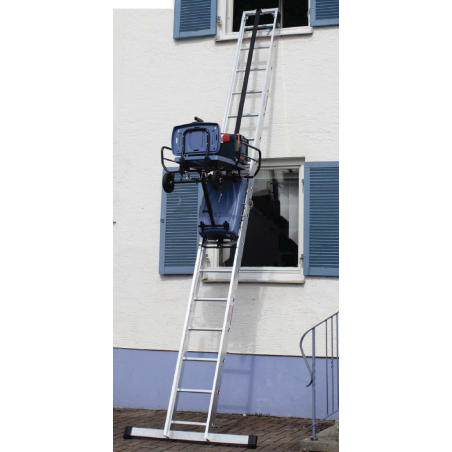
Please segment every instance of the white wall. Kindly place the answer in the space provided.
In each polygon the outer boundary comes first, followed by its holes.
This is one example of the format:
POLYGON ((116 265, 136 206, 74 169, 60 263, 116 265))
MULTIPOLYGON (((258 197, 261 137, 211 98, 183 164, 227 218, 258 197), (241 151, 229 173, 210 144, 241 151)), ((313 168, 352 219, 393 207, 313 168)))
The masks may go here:
MULTIPOLYGON (((160 276, 158 271, 161 183, 160 147, 169 144, 173 126, 191 121, 195 115, 207 120, 221 123, 236 46, 235 41, 217 42, 211 37, 174 41, 172 37, 173 10, 125 10, 115 14, 115 87, 114 194, 114 328, 114 347, 162 350, 178 350, 191 278, 186 276, 160 276)), ((313 35, 280 37, 262 145, 265 158, 305 157, 307 161, 338 161, 338 27, 315 28, 313 35)), ((240 284, 228 351, 235 353, 299 355, 298 342, 303 332, 338 309, 338 278, 306 277, 306 284, 240 284)), ((192 350, 208 350, 215 345, 200 333, 199 342, 192 341, 192 350)), ((199 324, 213 325, 212 312, 200 305, 199 324)), ((225 284, 204 284, 205 293, 216 293, 227 288, 225 284)))

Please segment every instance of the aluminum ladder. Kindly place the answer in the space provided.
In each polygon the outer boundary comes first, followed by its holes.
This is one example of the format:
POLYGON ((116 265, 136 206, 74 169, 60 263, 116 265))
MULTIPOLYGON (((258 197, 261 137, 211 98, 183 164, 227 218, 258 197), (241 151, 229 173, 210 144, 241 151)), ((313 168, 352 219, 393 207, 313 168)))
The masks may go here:
MULTIPOLYGON (((248 183, 244 200, 241 224, 235 248, 235 254, 232 268, 204 268, 206 249, 213 247, 217 248, 222 246, 212 241, 207 241, 200 238, 181 342, 177 360, 164 430, 133 427, 126 427, 124 438, 143 437, 178 440, 243 445, 254 449, 257 445, 257 437, 253 435, 218 434, 213 432, 217 411, 224 365, 239 277, 240 268, 244 247, 249 215, 252 204, 252 196, 254 179, 247 179, 248 183), (212 362, 216 365, 212 389, 190 389, 180 387, 184 363, 188 361, 212 362), (183 421, 175 418, 180 393, 209 394, 210 399, 206 422, 183 421), (217 358, 199 358, 187 356, 190 334, 197 331, 206 331, 221 335, 217 358), (223 272, 231 274, 227 298, 199 298, 198 294, 202 275, 210 272, 223 272), (192 326, 197 302, 217 302, 225 304, 224 319, 221 327, 198 327, 192 326), (171 430, 172 426, 178 424, 206 427, 204 432, 181 431, 171 430)), ((236 53, 221 130, 226 131, 235 118, 235 134, 239 133, 242 119, 257 117, 254 136, 249 139, 254 146, 259 147, 269 91, 278 33, 281 22, 278 8, 243 12, 236 53), (248 90, 250 74, 255 71, 264 71, 262 90, 248 90), (243 113, 246 97, 260 94, 259 107, 257 112, 243 113), (265 66, 251 66, 255 49, 268 49, 265 66), (261 15, 273 15, 273 23, 268 25, 257 25, 261 15), (248 51, 246 67, 240 67, 240 56, 242 51, 248 51), (243 83, 240 91, 235 91, 239 73, 244 73, 243 83), (233 97, 240 95, 238 111, 232 113, 233 97), (254 24, 246 27, 246 20, 254 16, 254 24), (263 40, 262 44, 256 45, 256 39, 263 40), (250 39, 248 46, 244 46, 244 40, 250 39), (261 35, 256 34, 261 31, 261 35)), ((256 162, 251 160, 249 175, 254 173, 256 162)), ((252 151, 251 157, 255 158, 256 151, 252 151)))

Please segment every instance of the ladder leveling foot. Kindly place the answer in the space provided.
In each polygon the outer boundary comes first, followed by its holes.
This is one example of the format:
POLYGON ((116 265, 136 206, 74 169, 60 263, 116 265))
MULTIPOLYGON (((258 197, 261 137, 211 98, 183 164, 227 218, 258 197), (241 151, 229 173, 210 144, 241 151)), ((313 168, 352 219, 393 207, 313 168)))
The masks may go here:
POLYGON ((256 449, 257 445, 257 436, 253 435, 213 434, 215 433, 210 433, 207 440, 204 433, 200 432, 178 431, 170 430, 169 435, 165 436, 163 430, 134 427, 128 427, 125 428, 124 439, 141 438, 148 438, 163 439, 210 443, 217 443, 246 446, 249 449, 256 449))

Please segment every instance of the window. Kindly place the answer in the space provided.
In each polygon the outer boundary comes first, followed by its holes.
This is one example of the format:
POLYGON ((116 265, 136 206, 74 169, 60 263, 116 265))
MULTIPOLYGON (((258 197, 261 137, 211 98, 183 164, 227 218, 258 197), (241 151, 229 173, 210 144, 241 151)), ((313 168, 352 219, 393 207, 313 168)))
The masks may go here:
MULTIPOLYGON (((254 10, 258 8, 266 9, 271 8, 279 8, 281 12, 282 28, 288 28, 308 26, 308 0, 234 0, 233 11, 233 32, 238 32, 240 29, 241 20, 243 11, 247 11, 254 10)), ((273 22, 272 16, 266 15, 260 17, 259 24, 269 24, 273 22)), ((254 17, 248 18, 247 25, 253 25, 254 21, 254 17)))
MULTIPOLYGON (((195 0, 175 0, 174 9, 174 20, 173 35, 174 39, 192 38, 216 35, 217 41, 237 39, 243 11, 278 7, 281 12, 281 35, 306 34, 312 33, 313 27, 339 25, 339 0, 195 0)), ((271 16, 261 16, 260 24, 267 24, 271 20, 271 16)), ((266 36, 265 31, 259 31, 257 36, 266 36)), ((253 21, 250 17, 249 24, 253 21)))
MULTIPOLYGON (((281 12, 281 24, 282 26, 281 35, 300 34, 312 33, 312 29, 310 25, 310 20, 309 9, 314 0, 218 0, 218 14, 220 18, 217 36, 217 40, 237 39, 243 11, 254 10, 258 8, 266 9, 271 8, 279 8, 281 12)), ((260 16, 259 24, 268 24, 273 22, 273 17, 269 15, 260 16)), ((254 18, 249 18, 246 25, 253 25, 254 18)), ((257 36, 265 36, 266 31, 259 31, 257 36)))
MULTIPOLYGON (((253 192, 253 208, 251 209, 240 274, 240 282, 304 283, 304 279, 301 256, 303 248, 303 226, 304 204, 302 182, 304 175, 304 159, 271 159, 263 161, 261 170, 255 180, 253 192)), ((218 267, 232 267, 234 256, 234 250, 225 248, 220 250, 213 249, 208 252, 207 266, 218 267)), ((225 273, 209 273, 204 277, 211 282, 229 281, 229 275, 225 273)))
MULTIPOLYGON (((250 214, 240 276, 240 282, 304 283, 306 276, 339 276, 339 162, 306 162, 302 159, 285 159, 264 160, 260 171, 255 180, 253 192, 253 207, 250 214)), ((162 191, 162 199, 160 247, 160 274, 192 274, 196 258, 198 235, 198 209, 203 196, 199 184, 182 184, 169 194, 162 191)), ((232 249, 209 249, 204 266, 209 267, 232 267, 234 255, 232 249)), ((204 274, 204 280, 210 282, 229 282, 230 274, 224 273, 204 274)))

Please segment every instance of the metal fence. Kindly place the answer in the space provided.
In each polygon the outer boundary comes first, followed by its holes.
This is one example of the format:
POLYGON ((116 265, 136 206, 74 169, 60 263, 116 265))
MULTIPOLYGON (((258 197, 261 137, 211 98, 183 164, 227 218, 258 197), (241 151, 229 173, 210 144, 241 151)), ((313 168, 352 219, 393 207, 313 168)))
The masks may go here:
MULTIPOLYGON (((300 341, 300 349, 304 360, 310 375, 310 381, 307 386, 311 386, 312 396, 312 439, 316 440, 316 425, 339 411, 339 339, 338 335, 339 327, 339 312, 336 313, 316 325, 304 333, 300 341), (324 394, 316 394, 316 384, 319 376, 316 372, 316 360, 323 359, 325 363, 325 384, 323 389, 324 394), (304 342, 309 333, 311 336, 311 367, 303 348, 304 342), (317 399, 324 395, 326 400, 321 402, 327 404, 323 407, 317 406, 317 399), (321 419, 317 419, 317 409, 325 409, 325 416, 321 419), (316 347, 316 334, 318 339, 317 348, 316 347)), ((309 346, 305 343, 305 347, 309 346)))

